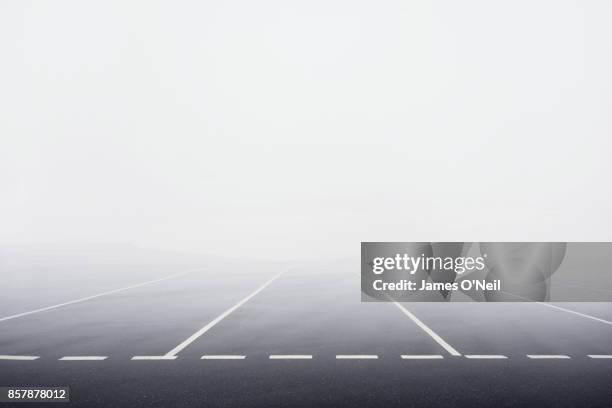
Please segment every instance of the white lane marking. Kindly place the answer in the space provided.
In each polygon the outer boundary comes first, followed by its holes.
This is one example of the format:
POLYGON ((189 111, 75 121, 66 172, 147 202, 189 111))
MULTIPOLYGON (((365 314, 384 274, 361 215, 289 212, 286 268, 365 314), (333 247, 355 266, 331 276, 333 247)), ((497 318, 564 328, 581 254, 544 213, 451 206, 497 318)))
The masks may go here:
POLYGON ((449 353, 454 356, 462 356, 459 352, 444 340, 436 333, 426 325, 411 312, 398 302, 393 300, 393 304, 394 304, 406 315, 416 324, 424 331, 428 334, 441 346, 449 353))
POLYGON ((542 302, 537 302, 538 304, 552 308, 569 313, 573 314, 609 325, 612 325, 612 322, 607 320, 603 319, 597 317, 582 313, 569 309, 568 309, 548 303, 542 302))
POLYGON ((570 357, 566 355, 529 355, 528 353, 527 357, 531 359, 570 359, 570 357))
POLYGON ((311 359, 314 357, 311 355, 271 355, 270 354, 269 359, 274 360, 289 359, 287 360, 300 359, 311 359))
POLYGON ((471 359, 507 359, 508 357, 504 355, 465 355, 466 358, 471 359))
MULTIPOLYGON (((612 325, 612 322, 607 320, 583 313, 582 313, 569 309, 554 305, 550 303, 544 302, 536 302, 534 303, 544 306, 562 311, 573 314, 609 325, 612 325)), ((501 292, 527 301, 532 302, 533 300, 522 296, 503 291, 501 292)))
POLYGON ((184 341, 168 352, 165 356, 174 356, 184 349, 201 336, 237 309, 243 305, 249 300, 259 293, 285 272, 283 271, 270 279, 252 293, 224 312, 216 318, 207 324, 184 341))
POLYGON ((205 355, 200 357, 203 360, 242 360, 246 358, 246 356, 242 355, 205 355))
POLYGON ((100 361, 105 360, 109 357, 105 356, 65 356, 59 359, 61 361, 100 361))
POLYGON ((589 355, 587 356, 593 359, 612 359, 612 355, 589 355))
POLYGON ((378 359, 378 355, 336 355, 336 359, 378 359))
POLYGON ((177 356, 164 356, 166 355, 161 356, 157 355, 159 356, 134 356, 130 359, 133 360, 175 360, 177 356))
POLYGON ((39 356, 30 356, 10 355, 0 355, 0 360, 11 360, 30 361, 38 359, 39 359, 39 356))
POLYGON ((21 313, 0 318, 0 322, 9 320, 51 310, 70 305, 83 302, 100 297, 143 286, 167 280, 198 271, 203 269, 195 269, 171 275, 161 278, 121 288, 108 291, 85 297, 50 306, 45 307, 21 313))
POLYGON ((424 359, 443 359, 443 356, 441 355, 401 355, 401 358, 404 359, 413 359, 417 360, 424 359))

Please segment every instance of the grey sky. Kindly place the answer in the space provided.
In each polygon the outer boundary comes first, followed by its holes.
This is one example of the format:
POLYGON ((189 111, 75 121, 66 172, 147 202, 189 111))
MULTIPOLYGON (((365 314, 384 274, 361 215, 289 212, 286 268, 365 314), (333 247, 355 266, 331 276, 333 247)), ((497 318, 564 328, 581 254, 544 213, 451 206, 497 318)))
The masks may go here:
POLYGON ((611 138, 612 134, 612 1, 303 1, 235 1, 161 2, 2 1, 0 11, 0 243, 63 242, 129 242, 147 246, 223 254, 289 257, 341 256, 358 254, 360 241, 612 240, 611 138))

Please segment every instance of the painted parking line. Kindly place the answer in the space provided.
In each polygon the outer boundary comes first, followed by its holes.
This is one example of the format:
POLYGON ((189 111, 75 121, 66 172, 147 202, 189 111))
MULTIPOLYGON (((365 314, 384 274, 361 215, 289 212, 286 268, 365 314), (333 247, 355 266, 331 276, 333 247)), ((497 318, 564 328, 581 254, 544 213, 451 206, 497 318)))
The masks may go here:
POLYGON ((14 355, 0 355, 0 360, 10 360, 29 361, 36 360, 40 358, 39 356, 34 356, 14 355))
POLYGON ((449 353, 453 356, 461 356, 461 353, 460 353, 440 336, 419 319, 411 312, 407 309, 400 303, 394 300, 393 303, 396 306, 418 326, 430 336, 435 341, 449 353))
POLYGON ((140 283, 133 285, 112 290, 77 299, 29 311, 13 315, 0 318, 0 322, 18 318, 42 312, 48 311, 70 305, 83 302, 100 297, 124 291, 167 280, 202 270, 203 269, 194 269, 153 280, 140 283))
MULTIPOLYGON (((272 354, 268 356, 269 360, 312 360, 315 356, 308 354, 272 354)), ((338 360, 374 360, 379 359, 379 355, 369 354, 345 354, 334 356, 338 360)), ((60 361, 102 361, 110 358, 107 356, 65 356, 56 360, 60 361)), ((415 355, 400 355, 401 359, 406 360, 441 360, 445 358, 443 355, 435 354, 419 354, 415 355)), ((245 360, 247 355, 201 355, 200 360, 245 360)), ((135 361, 140 360, 176 360, 179 356, 155 355, 137 355, 130 358, 135 361)), ((572 359, 569 355, 558 354, 554 355, 550 354, 526 354, 527 358, 536 360, 541 359, 572 359)), ((41 358, 40 356, 20 355, 0 355, 0 360, 27 361, 33 361, 41 358)), ((509 356, 498 354, 472 354, 463 356, 467 359, 509 359, 509 356)), ((592 359, 612 359, 612 354, 589 354, 585 356, 592 359)))
POLYGON ((204 355, 200 357, 203 360, 243 360, 247 357, 243 355, 204 355))
MULTIPOLYGON (((548 302, 533 302, 539 305, 554 309, 560 311, 578 316, 595 321, 608 325, 612 325, 612 321, 610 321, 600 318, 584 313, 578 312, 574 310, 555 305, 548 302)), ((533 300, 519 295, 518 295, 504 291, 500 291, 511 296, 530 302, 533 300)))
POLYGON ((402 360, 403 359, 416 360, 431 359, 443 359, 443 355, 401 355, 402 360))
POLYGON ((107 356, 65 356, 61 358, 60 357, 59 361, 100 361, 105 360, 109 357, 107 356))
POLYGON ((174 356, 159 355, 155 356, 134 356, 130 359, 132 360, 174 360, 178 357, 174 356))
POLYGON ((270 279, 246 297, 225 311, 220 315, 200 329, 184 341, 164 355, 170 357, 175 356, 184 349, 216 325, 259 293, 284 273, 283 271, 270 279))
POLYGON ((579 312, 569 309, 548 303, 542 302, 535 302, 538 304, 544 306, 561 311, 575 315, 592 320, 605 324, 610 325, 612 325, 612 321, 610 321, 600 318, 584 313, 579 312))

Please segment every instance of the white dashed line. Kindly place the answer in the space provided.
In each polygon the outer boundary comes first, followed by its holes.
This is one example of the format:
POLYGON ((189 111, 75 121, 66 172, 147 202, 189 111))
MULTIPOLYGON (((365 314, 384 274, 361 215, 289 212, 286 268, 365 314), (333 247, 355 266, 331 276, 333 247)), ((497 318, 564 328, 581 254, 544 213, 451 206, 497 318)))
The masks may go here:
POLYGON ((0 355, 0 360, 11 360, 30 361, 38 359, 39 359, 39 356, 31 356, 11 355, 0 355))
POLYGON ((175 356, 185 348, 229 315, 267 287, 271 283, 284 273, 283 271, 270 279, 252 293, 224 312, 216 318, 207 324, 173 349, 166 353, 166 357, 175 356))
POLYGON ((178 357, 174 356, 168 356, 164 355, 160 356, 159 355, 157 356, 134 356, 130 359, 133 360, 174 360, 178 357))
MULTIPOLYGON (((107 360, 109 356, 65 356, 58 359, 58 361, 100 361, 107 360)), ((313 359, 313 355, 306 355, 290 354, 288 355, 269 355, 269 360, 309 360, 313 359)), ((204 355, 199 358, 202 360, 245 360, 247 355, 204 355)), ((421 355, 401 355, 401 359, 408 360, 437 360, 444 359, 444 355, 432 354, 431 355, 423 354, 421 355)), ((350 359, 359 360, 374 360, 380 357, 377 355, 336 355, 335 358, 339 360, 346 360, 350 359)), ((11 355, 0 355, 0 360, 28 361, 37 360, 41 356, 11 355)), ((178 356, 158 355, 151 356, 133 356, 130 360, 176 360, 178 356)), ((530 359, 571 359, 570 355, 539 355, 529 354, 525 356, 530 359)), ((463 355, 467 359, 508 359, 507 355, 463 355)), ((594 359, 612 359, 612 354, 604 355, 600 355, 588 354, 587 357, 594 359)))
POLYGON ((59 359, 61 361, 100 361, 105 360, 109 357, 105 356, 65 356, 59 359))
POLYGON ((269 359, 274 360, 290 360, 307 359, 311 359, 314 357, 311 355, 271 355, 270 354, 269 359))
POLYGON ((117 289, 112 290, 89 296, 46 307, 41 308, 17 314, 0 318, 0 322, 1 322, 26 316, 37 313, 43 312, 70 305, 83 302, 103 296, 112 294, 131 289, 174 278, 201 270, 201 269, 187 271, 157 279, 117 289))

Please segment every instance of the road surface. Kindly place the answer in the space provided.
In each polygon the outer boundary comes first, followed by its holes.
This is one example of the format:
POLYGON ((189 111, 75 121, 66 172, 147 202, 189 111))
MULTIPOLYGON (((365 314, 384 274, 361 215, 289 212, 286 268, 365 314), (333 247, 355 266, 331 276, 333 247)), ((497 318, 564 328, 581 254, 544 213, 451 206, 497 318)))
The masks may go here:
POLYGON ((254 271, 238 270, 211 271, 207 265, 112 287, 97 292, 88 286, 55 303, 32 304, 32 308, 21 310, 14 303, 10 313, 0 315, 0 386, 71 386, 71 406, 80 407, 274 407, 349 407, 472 406, 609 407, 612 402, 612 305, 605 303, 566 303, 549 306, 537 303, 361 303, 358 273, 344 264, 299 266, 254 271))

